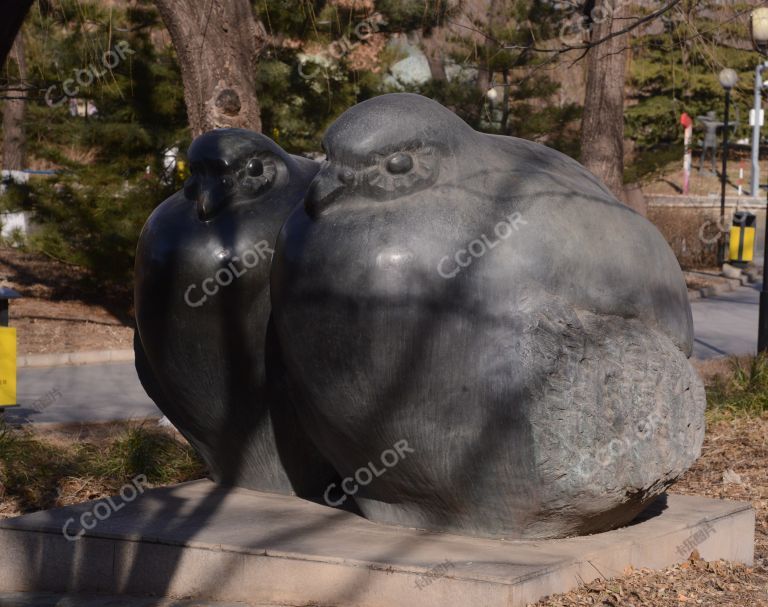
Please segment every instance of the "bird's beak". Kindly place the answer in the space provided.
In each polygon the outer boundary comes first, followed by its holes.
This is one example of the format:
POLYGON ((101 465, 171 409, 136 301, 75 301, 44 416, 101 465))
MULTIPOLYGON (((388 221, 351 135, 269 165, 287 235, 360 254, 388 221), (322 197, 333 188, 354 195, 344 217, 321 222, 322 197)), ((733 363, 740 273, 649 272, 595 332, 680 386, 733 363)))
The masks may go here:
POLYGON ((217 205, 209 189, 205 188, 201 189, 196 201, 196 206, 198 217, 202 221, 208 221, 217 213, 221 205, 217 205))
POLYGON ((231 192, 227 189, 218 184, 215 180, 202 180, 202 182, 193 183, 185 187, 185 195, 191 200, 195 202, 197 214, 200 221, 209 221, 223 209, 227 204, 231 196, 231 192))
POLYGON ((339 170, 329 165, 320 170, 310 185, 307 193, 305 197, 305 209, 310 216, 316 216, 331 205, 340 195, 343 191, 346 185, 341 179, 339 170))

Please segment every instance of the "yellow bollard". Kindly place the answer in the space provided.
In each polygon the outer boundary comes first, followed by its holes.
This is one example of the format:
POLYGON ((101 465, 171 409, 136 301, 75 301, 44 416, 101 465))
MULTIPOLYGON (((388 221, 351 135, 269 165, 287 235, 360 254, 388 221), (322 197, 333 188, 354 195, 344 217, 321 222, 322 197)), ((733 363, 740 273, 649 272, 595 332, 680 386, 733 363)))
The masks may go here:
POLYGON ((0 407, 13 406, 17 405, 17 365, 16 328, 0 327, 0 407))

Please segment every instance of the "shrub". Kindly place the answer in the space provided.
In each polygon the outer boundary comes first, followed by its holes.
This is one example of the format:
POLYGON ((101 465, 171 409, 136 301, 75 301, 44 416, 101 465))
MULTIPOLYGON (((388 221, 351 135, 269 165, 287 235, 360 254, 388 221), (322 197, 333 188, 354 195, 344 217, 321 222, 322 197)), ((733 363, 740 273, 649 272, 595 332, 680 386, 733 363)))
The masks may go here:
POLYGON ((715 221, 719 218, 701 209, 694 209, 678 207, 659 207, 649 207, 647 216, 650 221, 655 224, 669 244, 683 269, 710 267, 716 266, 718 240, 715 239, 718 227, 715 221))

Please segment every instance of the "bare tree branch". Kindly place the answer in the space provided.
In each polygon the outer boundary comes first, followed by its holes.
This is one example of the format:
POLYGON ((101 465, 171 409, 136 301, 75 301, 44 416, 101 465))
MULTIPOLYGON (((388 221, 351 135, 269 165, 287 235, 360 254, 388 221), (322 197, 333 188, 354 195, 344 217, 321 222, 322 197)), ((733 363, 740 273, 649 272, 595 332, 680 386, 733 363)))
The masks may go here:
POLYGON ((597 40, 580 45, 566 45, 557 49, 530 48, 526 46, 514 45, 504 46, 505 49, 519 49, 534 50, 538 52, 556 53, 559 54, 573 50, 588 50, 604 43, 618 36, 621 36, 630 32, 644 24, 654 20, 662 15, 681 2, 681 0, 671 0, 667 4, 647 15, 636 19, 629 25, 623 28, 610 33, 597 40))
MULTIPOLYGON (((647 15, 634 19, 632 23, 625 27, 609 34, 597 40, 587 43, 579 45, 567 45, 557 48, 549 48, 527 45, 508 45, 494 38, 489 32, 464 24, 449 20, 446 22, 454 26, 471 31, 482 36, 487 40, 498 45, 501 48, 505 50, 516 50, 533 52, 550 53, 557 55, 574 50, 587 50, 604 43, 617 36, 621 36, 634 30, 644 24, 652 21, 670 10, 681 2, 681 0, 671 0, 667 4, 647 15)), ((621 18, 627 21, 631 17, 621 18)))

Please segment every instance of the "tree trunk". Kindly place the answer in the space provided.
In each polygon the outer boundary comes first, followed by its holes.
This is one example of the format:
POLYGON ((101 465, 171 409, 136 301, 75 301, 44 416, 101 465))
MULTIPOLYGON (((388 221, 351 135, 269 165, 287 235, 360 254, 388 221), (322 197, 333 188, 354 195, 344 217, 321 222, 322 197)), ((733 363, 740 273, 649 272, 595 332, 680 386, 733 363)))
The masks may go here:
POLYGON ((504 3, 499 0, 488 0, 488 6, 486 16, 487 29, 490 35, 486 38, 482 47, 476 82, 477 87, 482 94, 487 93, 492 81, 492 70, 490 66, 490 58, 498 49, 498 43, 494 40, 497 34, 496 29, 501 17, 501 8, 504 3))
POLYGON ((419 32, 419 41, 428 63, 432 80, 443 82, 447 81, 447 77, 445 69, 445 58, 442 46, 444 44, 436 35, 437 27, 428 32, 419 32))
POLYGON ((248 0, 228 0, 224 2, 201 2, 197 0, 154 0, 174 44, 181 70, 189 124, 194 137, 206 131, 221 127, 238 127, 261 131, 260 108, 256 94, 255 79, 258 57, 265 44, 266 34, 262 26, 255 18, 248 0))
POLYGON ((502 73, 504 88, 502 104, 502 114, 500 128, 502 135, 509 135, 508 128, 508 124, 510 113, 510 93, 509 70, 505 69, 502 73))
POLYGON ((4 64, 20 29, 24 19, 28 11, 32 4, 32 0, 17 0, 12 2, 4 2, 2 8, 2 14, 3 18, 0 22, 0 67, 4 64))
MULTIPOLYGON (((625 200, 623 183, 624 161, 624 112, 626 49, 628 42, 627 33, 612 38, 590 49, 587 53, 587 79, 581 131, 581 160, 586 167, 603 181, 620 200, 625 200)), ((594 22, 590 39, 594 42, 625 26, 627 13, 626 3, 612 0, 598 0, 595 4, 597 10, 594 14, 599 22, 594 22)))
MULTIPOLYGON (((2 170, 21 170, 26 168, 26 139, 24 127, 24 118, 26 106, 26 90, 20 87, 19 90, 14 90, 10 93, 14 98, 5 100, 3 105, 2 144, 2 170)), ((22 87, 26 85, 27 76, 22 31, 20 30, 17 35, 8 58, 9 62, 14 61, 17 67, 18 78, 22 87)))

